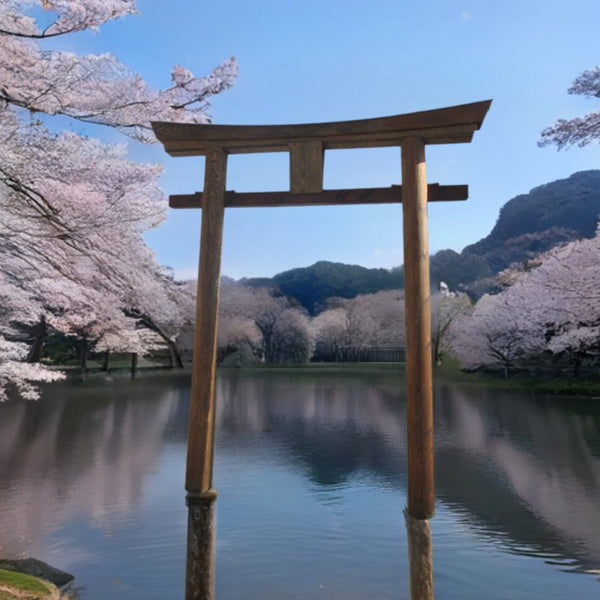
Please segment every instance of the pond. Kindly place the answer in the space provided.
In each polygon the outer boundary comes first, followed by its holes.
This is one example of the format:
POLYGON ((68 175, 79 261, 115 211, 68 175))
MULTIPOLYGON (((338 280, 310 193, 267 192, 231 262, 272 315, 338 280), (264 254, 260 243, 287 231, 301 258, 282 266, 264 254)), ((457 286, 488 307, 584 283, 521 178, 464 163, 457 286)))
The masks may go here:
MULTIPOLYGON (((409 595, 406 531, 403 514, 406 499, 405 406, 402 377, 389 368, 372 371, 255 371, 223 370, 218 373, 218 404, 215 467, 217 506, 216 599, 404 599, 409 595)), ((165 375, 51 384, 39 403, 12 401, 0 405, 0 557, 33 556, 74 574, 84 600, 184 598, 187 511, 184 488, 189 376, 165 375)), ((436 517, 431 521, 436 599, 555 599, 600 597, 600 402, 527 396, 462 388, 439 380, 435 383, 436 517)))

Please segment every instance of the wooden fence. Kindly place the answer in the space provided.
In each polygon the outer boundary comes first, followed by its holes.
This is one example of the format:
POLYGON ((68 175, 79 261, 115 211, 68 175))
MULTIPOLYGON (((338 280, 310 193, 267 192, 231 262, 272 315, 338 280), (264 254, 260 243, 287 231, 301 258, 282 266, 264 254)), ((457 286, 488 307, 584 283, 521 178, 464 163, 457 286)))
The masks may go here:
POLYGON ((345 346, 337 349, 335 362, 405 362, 405 348, 401 346, 364 346, 360 347, 352 346, 345 346))

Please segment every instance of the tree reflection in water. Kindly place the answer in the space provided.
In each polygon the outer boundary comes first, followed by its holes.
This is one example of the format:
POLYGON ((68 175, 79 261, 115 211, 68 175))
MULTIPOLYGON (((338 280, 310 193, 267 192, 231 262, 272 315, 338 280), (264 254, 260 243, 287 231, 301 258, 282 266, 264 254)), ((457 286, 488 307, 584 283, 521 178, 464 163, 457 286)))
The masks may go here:
MULTIPOLYGON (((344 373, 340 375, 222 371, 218 380, 215 484, 219 491, 216 579, 217 598, 263 598, 269 589, 278 597, 308 598, 322 584, 321 598, 400 597, 408 587, 407 551, 401 513, 405 500, 405 420, 401 377, 391 374, 344 373)), ((55 384, 47 398, 37 403, 8 402, 0 406, 0 555, 34 555, 75 573, 80 583, 88 587, 83 598, 183 597, 186 514, 183 485, 189 380, 166 377, 144 381, 144 377, 105 384, 55 384), (131 587, 111 582, 127 571, 131 587)), ((435 411, 437 516, 431 522, 435 550, 436 589, 441 596, 506 598, 505 580, 512 578, 531 595, 559 598, 560 589, 588 587, 594 578, 563 578, 554 566, 530 575, 545 560, 561 568, 586 573, 600 572, 600 409, 591 402, 564 401, 468 390, 439 382, 435 388, 435 411)))

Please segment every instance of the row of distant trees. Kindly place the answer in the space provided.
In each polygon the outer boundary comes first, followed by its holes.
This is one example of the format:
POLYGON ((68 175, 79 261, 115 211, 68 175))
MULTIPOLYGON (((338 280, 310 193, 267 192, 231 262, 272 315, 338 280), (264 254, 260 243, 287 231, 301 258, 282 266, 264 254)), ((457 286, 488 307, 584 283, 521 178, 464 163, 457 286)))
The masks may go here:
MULTIPOLYGON (((432 296, 432 343, 434 360, 439 360, 443 353, 455 355, 467 369, 502 368, 507 372, 516 368, 568 368, 576 373, 587 364, 596 364, 600 355, 600 239, 600 234, 559 246, 529 262, 512 266, 499 274, 497 284, 503 291, 494 295, 484 295, 474 305, 466 294, 449 291, 445 286, 432 296)), ((348 298, 330 298, 320 313, 312 318, 296 300, 273 289, 249 286, 224 278, 221 287, 218 341, 220 359, 270 363, 304 363, 310 360, 334 361, 343 347, 403 346, 405 342, 404 323, 404 291, 390 290, 348 298)), ((83 341, 94 351, 145 352, 162 347, 170 349, 171 365, 181 365, 180 350, 190 350, 190 331, 193 326, 196 282, 178 283, 167 277, 153 277, 139 290, 138 308, 115 305, 113 316, 108 309, 102 317, 90 311, 90 305, 71 299, 69 309, 49 317, 45 326, 66 334, 80 346, 83 341), (126 340, 133 330, 138 337, 151 337, 146 344, 111 343, 110 339, 126 340)), ((40 335, 30 335, 30 355, 37 351, 36 361, 41 357, 40 335)), ((18 326, 25 330, 27 323, 21 322, 18 326)))
MULTIPOLYGON (((496 286, 502 290, 494 295, 485 294, 474 305, 465 294, 452 292, 444 288, 432 297, 432 340, 434 360, 438 360, 443 353, 455 355, 466 369, 501 368, 506 374, 515 369, 534 369, 562 372, 568 370, 577 375, 586 367, 598 368, 600 361, 600 230, 595 236, 560 245, 526 263, 513 265, 499 274, 496 286)), ((219 346, 233 350, 247 345, 258 356, 269 362, 306 362, 311 356, 317 360, 334 360, 340 347, 393 346, 404 344, 404 295, 400 289, 360 295, 352 299, 330 298, 323 311, 311 318, 288 298, 263 288, 253 288, 229 282, 223 288, 219 346)))
MULTIPOLYGON (((323 361, 335 361, 340 349, 349 347, 358 348, 395 346, 404 347, 405 341, 404 290, 385 290, 348 299, 339 297, 330 298, 322 311, 312 318, 297 301, 272 289, 251 287, 232 281, 224 281, 221 290, 218 342, 221 357, 226 360, 227 355, 244 351, 266 363, 304 363, 310 360, 323 361)), ((450 324, 457 316, 470 308, 471 302, 466 294, 449 292, 445 287, 432 296, 432 332, 434 352, 438 358, 445 347, 450 324)))
MULTIPOLYGON (((595 236, 560 245, 528 262, 513 265, 499 274, 496 285, 502 291, 493 295, 486 294, 473 304, 466 294, 449 291, 445 286, 432 297, 432 334, 433 360, 439 360, 443 354, 454 355, 466 369, 501 369, 507 374, 512 370, 521 369, 579 373, 586 367, 598 368, 600 361, 600 230, 595 236)), ((341 347, 404 346, 404 294, 402 290, 391 290, 357 296, 351 299, 331 298, 321 312, 311 319, 296 302, 265 288, 251 288, 232 281, 223 286, 219 341, 220 348, 232 351, 244 346, 267 362, 305 362, 312 358, 316 360, 334 360, 341 347)))

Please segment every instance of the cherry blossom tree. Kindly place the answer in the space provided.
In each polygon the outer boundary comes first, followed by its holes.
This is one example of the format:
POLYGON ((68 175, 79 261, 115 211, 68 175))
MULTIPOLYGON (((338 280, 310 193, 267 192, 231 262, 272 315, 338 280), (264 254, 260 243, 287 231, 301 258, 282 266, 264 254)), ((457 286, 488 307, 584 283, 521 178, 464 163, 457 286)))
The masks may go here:
MULTIPOLYGON (((553 126, 548 127, 541 132, 540 146, 556 145, 559 150, 575 145, 582 147, 600 139, 600 109, 583 116, 570 119, 558 119, 553 126)), ((592 69, 583 72, 575 79, 568 90, 569 94, 581 95, 587 98, 600 98, 600 67, 596 66, 592 69)))
POLYGON ((314 335, 311 323, 303 310, 292 305, 287 297, 271 289, 250 287, 227 281, 221 289, 219 320, 219 346, 237 348, 243 343, 249 345, 268 363, 303 363, 309 360, 314 348, 314 335))
POLYGON ((169 352, 171 366, 183 367, 183 361, 177 339, 183 329, 192 325, 195 317, 195 291, 190 282, 178 282, 163 268, 155 263, 152 256, 147 258, 152 259, 147 266, 140 271, 141 277, 135 285, 121 286, 125 293, 126 314, 136 320, 137 324, 151 331, 166 345, 169 352))
POLYGON ((34 298, 27 297, 0 272, 0 401, 6 400, 10 391, 14 391, 26 399, 36 399, 39 394, 39 389, 33 382, 42 382, 53 381, 63 378, 62 374, 45 369, 40 364, 27 364, 26 359, 30 349, 29 345, 20 341, 21 332, 18 327, 16 321, 32 323, 36 321, 38 308, 34 298))
POLYGON ((357 346, 403 346, 405 342, 404 307, 404 292, 400 290, 385 290, 371 294, 364 294, 347 301, 346 305, 348 318, 348 338, 350 345, 357 346))
POLYGON ((567 359, 576 375, 583 360, 590 358, 600 349, 600 276, 598 265, 600 258, 600 235, 598 232, 594 238, 577 240, 563 246, 556 247, 538 258, 537 266, 521 275, 509 290, 511 294, 522 299, 529 299, 527 308, 530 320, 537 323, 543 330, 548 349, 555 357, 567 359))
POLYGON ((155 165, 138 165, 126 159, 126 146, 113 146, 69 132, 52 134, 42 122, 33 120, 35 113, 65 116, 83 122, 112 127, 140 142, 154 142, 150 120, 209 123, 208 99, 232 85, 238 70, 234 59, 226 60, 208 76, 198 78, 182 66, 174 66, 171 87, 156 91, 110 54, 87 56, 41 47, 49 37, 56 39, 86 29, 96 29, 109 20, 135 13, 135 0, 0 0, 0 212, 0 295, 20 297, 2 317, 2 364, 11 365, 0 380, 3 389, 11 381, 30 398, 36 393, 20 383, 30 377, 55 377, 39 367, 22 366, 24 377, 17 376, 19 363, 40 353, 23 350, 15 323, 39 329, 41 341, 47 322, 58 329, 103 343, 103 347, 141 349, 147 337, 135 332, 141 323, 159 335, 171 348, 184 310, 177 310, 179 299, 172 283, 142 239, 143 231, 159 224, 165 216, 166 201, 156 182, 161 169, 155 165))
POLYGON ((304 311, 293 307, 287 307, 279 316, 275 324, 270 347, 271 356, 269 362, 283 364, 301 364, 308 363, 313 353, 315 336, 309 319, 304 311))
POLYGON ((470 312, 459 314, 451 323, 448 334, 448 343, 453 354, 457 356, 465 368, 470 369, 493 366, 500 366, 506 376, 520 361, 540 352, 543 347, 543 335, 538 323, 529 319, 527 310, 518 310, 513 301, 517 297, 504 292, 496 295, 483 295, 470 312))
POLYGON ((243 353, 247 351, 252 355, 261 355, 263 339, 262 335, 254 320, 253 311, 255 304, 255 291, 227 278, 222 278, 220 289, 218 336, 217 344, 223 356, 238 351, 243 353))
POLYGON ((142 79, 110 54, 80 56, 70 52, 42 50, 39 44, 42 40, 70 34, 87 29, 96 29, 108 21, 136 12, 134 0, 1 0, 0 6, 0 79, 3 83, 0 95, 6 106, 21 107, 31 112, 65 115, 81 121, 111 126, 136 139, 143 141, 154 141, 150 121, 155 120, 200 123, 210 122, 207 112, 209 98, 230 87, 237 75, 237 65, 234 58, 226 60, 207 76, 198 78, 182 66, 175 65, 172 75, 172 86, 164 90, 153 90, 142 79), (48 12, 47 24, 41 25, 26 10, 37 5, 48 12))
POLYGON ((8 394, 11 389, 25 399, 34 400, 39 397, 39 387, 32 382, 48 382, 65 378, 62 373, 46 369, 39 364, 26 363, 25 359, 28 351, 28 346, 22 343, 10 341, 0 335, 0 401, 8 400, 8 394))
POLYGON ((383 346, 403 346, 405 342, 404 307, 404 292, 400 290, 385 290, 376 293, 359 295, 351 299, 338 298, 330 301, 331 308, 324 311, 314 318, 313 322, 316 338, 316 356, 322 360, 334 360, 342 347, 361 348, 383 346))
POLYGON ((558 246, 539 257, 525 269, 511 269, 501 274, 501 280, 509 286, 497 296, 484 296, 468 315, 459 316, 451 325, 451 347, 467 368, 498 364, 507 371, 520 361, 525 363, 549 354, 556 360, 569 361, 576 375, 584 360, 593 360, 600 348, 600 273, 598 267, 600 256, 600 234, 593 238, 577 240, 563 246, 558 246))
POLYGON ((164 287, 160 281, 160 267, 142 238, 143 230, 160 222, 164 209, 164 198, 156 184, 157 167, 150 165, 139 165, 125 160, 123 149, 71 134, 52 135, 38 123, 20 129, 16 123, 12 134, 0 151, 0 181, 8 188, 0 196, 0 206, 6 218, 1 229, 0 246, 3 257, 2 270, 23 291, 36 298, 41 306, 40 319, 50 320, 55 328, 66 333, 80 332, 84 341, 82 323, 104 320, 114 329, 116 306, 119 310, 141 305, 145 293, 157 300, 157 288, 164 287), (66 324, 65 318, 79 322, 77 328, 66 324), (31 164, 44 169, 32 169, 31 164))
POLYGON ((471 306, 471 301, 467 294, 460 292, 451 292, 445 283, 441 281, 439 292, 431 296, 431 312, 433 343, 433 359, 436 364, 441 361, 442 352, 447 349, 446 338, 450 327, 452 323, 458 316, 467 312, 471 306))
POLYGON ((313 326, 315 334, 315 356, 316 360, 334 361, 340 348, 349 345, 348 330, 348 320, 347 309, 340 307, 326 310, 322 312, 313 319, 313 326))

